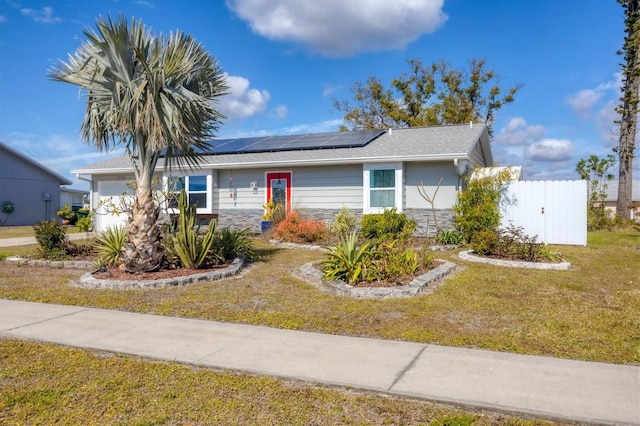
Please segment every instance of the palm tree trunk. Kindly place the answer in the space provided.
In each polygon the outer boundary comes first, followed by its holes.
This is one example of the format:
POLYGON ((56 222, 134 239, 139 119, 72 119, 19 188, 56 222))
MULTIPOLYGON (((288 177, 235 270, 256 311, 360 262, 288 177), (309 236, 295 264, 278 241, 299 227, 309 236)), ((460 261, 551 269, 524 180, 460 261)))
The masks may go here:
POLYGON ((165 252, 161 245, 161 229, 158 223, 160 211, 153 198, 152 194, 152 190, 150 185, 139 184, 136 189, 136 194, 131 213, 127 225, 128 240, 124 248, 124 260, 125 270, 133 273, 154 271, 160 268, 164 259, 165 252))

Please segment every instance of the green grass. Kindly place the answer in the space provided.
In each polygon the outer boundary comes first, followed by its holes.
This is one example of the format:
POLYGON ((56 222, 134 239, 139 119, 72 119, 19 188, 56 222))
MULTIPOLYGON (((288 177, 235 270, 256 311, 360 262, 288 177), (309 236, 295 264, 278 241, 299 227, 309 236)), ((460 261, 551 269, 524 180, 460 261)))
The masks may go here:
POLYGON ((254 264, 239 277, 176 288, 125 291, 77 289, 66 284, 80 275, 80 271, 28 267, 0 264, 0 298, 96 307, 146 313, 207 319, 329 333, 363 336, 567 358, 627 364, 640 364, 640 250, 640 233, 590 233, 588 247, 557 247, 575 268, 568 271, 549 271, 506 268, 460 261, 454 253, 437 255, 456 261, 463 268, 443 283, 435 293, 406 299, 378 300, 358 300, 327 294, 306 283, 291 276, 291 271, 301 264, 321 258, 322 254, 310 251, 260 247, 265 259, 254 264))
POLYGON ((0 339, 0 423, 7 425, 38 424, 72 424, 95 425, 109 424, 134 425, 215 425, 402 425, 406 424, 465 425, 540 425, 549 423, 480 411, 466 411, 427 402, 383 396, 350 390, 324 387, 245 374, 215 371, 163 362, 154 362, 130 357, 17 340, 0 339))
MULTIPOLYGON (((33 226, 0 226, 0 239, 11 238, 32 237, 35 235, 34 231, 33 226)), ((80 232, 76 226, 66 226, 66 230, 67 234, 71 234, 80 232)))

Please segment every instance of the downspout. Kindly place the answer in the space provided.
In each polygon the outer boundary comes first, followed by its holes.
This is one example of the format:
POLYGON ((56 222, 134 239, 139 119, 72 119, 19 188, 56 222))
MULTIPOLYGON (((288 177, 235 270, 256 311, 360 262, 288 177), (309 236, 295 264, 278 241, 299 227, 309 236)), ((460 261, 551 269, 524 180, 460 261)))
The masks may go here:
POLYGON ((89 198, 90 204, 89 209, 90 207, 90 211, 93 211, 93 192, 94 194, 93 187, 93 180, 82 177, 80 174, 76 174, 76 178, 79 180, 84 181, 89 183, 90 193, 89 198))

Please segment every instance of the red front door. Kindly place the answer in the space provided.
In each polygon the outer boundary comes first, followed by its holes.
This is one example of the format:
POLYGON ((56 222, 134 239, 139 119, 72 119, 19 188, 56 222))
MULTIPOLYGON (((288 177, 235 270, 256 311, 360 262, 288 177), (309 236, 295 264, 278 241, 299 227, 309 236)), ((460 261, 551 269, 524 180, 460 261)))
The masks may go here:
POLYGON ((268 172, 266 175, 267 203, 273 200, 274 203, 281 205, 285 212, 289 212, 291 209, 291 172, 268 172))

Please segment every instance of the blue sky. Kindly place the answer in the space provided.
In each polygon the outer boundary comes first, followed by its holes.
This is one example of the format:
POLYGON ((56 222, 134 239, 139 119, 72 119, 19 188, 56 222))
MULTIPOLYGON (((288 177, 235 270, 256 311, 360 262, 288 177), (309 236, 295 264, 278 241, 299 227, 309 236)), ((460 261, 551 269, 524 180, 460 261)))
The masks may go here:
MULTIPOLYGON (((227 116, 218 137, 306 133, 338 130, 343 115, 332 107, 332 99, 350 99, 352 85, 374 75, 388 86, 393 78, 409 71, 407 59, 420 59, 426 64, 443 60, 464 69, 471 58, 486 58, 488 66, 499 74, 504 88, 522 84, 515 102, 501 109, 495 118, 493 152, 499 165, 523 165, 525 179, 576 179, 575 162, 591 154, 606 155, 617 142, 616 107, 620 92, 620 56, 616 55, 624 40, 623 11, 614 0, 213 0, 55 0, 41 1, 0 0, 0 140, 72 180, 70 171, 123 152, 98 153, 78 137, 85 105, 76 87, 47 79, 47 71, 59 60, 74 52, 84 39, 83 30, 94 25, 99 15, 138 17, 155 32, 166 34, 177 29, 193 35, 215 56, 228 76, 231 92, 223 99, 219 109, 227 116)), ((74 188, 86 189, 86 183, 74 180, 74 188)))

